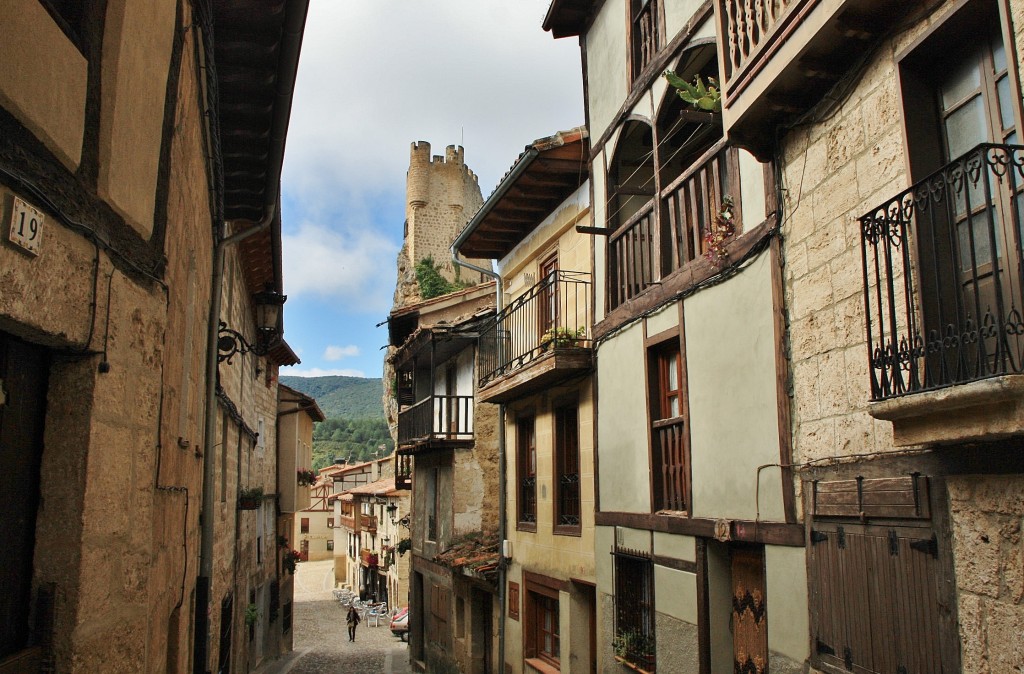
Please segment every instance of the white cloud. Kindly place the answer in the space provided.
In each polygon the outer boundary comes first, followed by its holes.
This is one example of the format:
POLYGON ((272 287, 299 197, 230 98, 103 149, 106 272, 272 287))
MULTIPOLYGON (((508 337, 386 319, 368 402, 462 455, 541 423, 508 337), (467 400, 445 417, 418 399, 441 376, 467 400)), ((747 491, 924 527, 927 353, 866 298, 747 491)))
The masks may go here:
POLYGON ((358 346, 354 345, 341 346, 329 345, 324 352, 323 359, 329 361, 336 361, 346 357, 360 356, 360 350, 358 346))
POLYGON ((358 310, 387 310, 392 298, 398 246, 366 226, 354 230, 333 228, 322 224, 306 221, 301 224, 295 232, 283 234, 284 264, 284 278, 289 295, 315 295, 324 300, 334 300, 358 310))
POLYGON ((344 376, 365 378, 366 376, 364 372, 360 370, 348 369, 326 369, 318 368, 296 369, 288 368, 287 371, 281 370, 282 376, 310 377, 333 376, 344 376))

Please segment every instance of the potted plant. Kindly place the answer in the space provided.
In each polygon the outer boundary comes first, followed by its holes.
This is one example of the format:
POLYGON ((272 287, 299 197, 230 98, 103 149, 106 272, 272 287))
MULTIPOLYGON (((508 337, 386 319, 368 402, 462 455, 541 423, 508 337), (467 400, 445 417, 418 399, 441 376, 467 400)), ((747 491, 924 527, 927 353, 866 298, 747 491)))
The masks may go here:
POLYGON ((613 640, 613 647, 616 660, 635 670, 642 671, 641 667, 648 660, 653 659, 653 640, 637 629, 629 629, 615 636, 613 640))
POLYGON ((396 548, 399 555, 403 555, 410 550, 412 546, 410 538, 404 538, 399 541, 396 548))
POLYGON ((248 628, 254 627, 260 616, 260 612, 256 604, 252 603, 245 608, 245 623, 248 628))
POLYGON ((542 351, 546 350, 552 346, 557 348, 562 347, 575 346, 586 337, 586 329, 582 326, 575 330, 564 327, 557 327, 549 329, 541 336, 540 345, 542 351))
POLYGON ((241 510, 255 510, 259 508, 264 497, 263 487, 257 486, 252 488, 242 489, 239 495, 238 508, 241 510))
POLYGON ((301 554, 295 550, 289 550, 284 553, 282 560, 283 569, 290 574, 294 575, 296 568, 297 562, 301 560, 301 554))
POLYGON ((297 481, 299 486, 311 486, 317 481, 317 475, 315 471, 308 469, 299 469, 297 472, 297 481))

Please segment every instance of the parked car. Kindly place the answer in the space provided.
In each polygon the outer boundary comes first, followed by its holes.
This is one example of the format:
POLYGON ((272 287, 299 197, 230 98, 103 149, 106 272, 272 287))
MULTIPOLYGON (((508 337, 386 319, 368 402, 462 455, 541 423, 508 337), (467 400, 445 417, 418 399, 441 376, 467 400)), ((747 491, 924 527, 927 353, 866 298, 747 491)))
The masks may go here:
POLYGON ((403 642, 406 641, 409 629, 408 623, 409 617, 409 607, 404 607, 395 614, 390 623, 390 628, 394 636, 398 636, 403 642))

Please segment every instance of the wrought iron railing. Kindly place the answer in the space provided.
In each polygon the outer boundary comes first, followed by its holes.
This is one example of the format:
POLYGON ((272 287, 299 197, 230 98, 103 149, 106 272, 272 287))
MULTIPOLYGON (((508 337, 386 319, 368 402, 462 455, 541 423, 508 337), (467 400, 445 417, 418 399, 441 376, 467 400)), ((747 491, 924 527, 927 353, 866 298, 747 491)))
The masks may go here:
POLYGON ((481 374, 479 385, 484 386, 494 380, 522 367, 554 349, 570 347, 590 347, 589 327, 590 323, 590 273, 569 271, 554 271, 511 302, 482 333, 480 339, 479 367, 481 374))
POLYGON ((473 396, 443 395, 432 395, 410 407, 400 411, 398 421, 398 444, 403 445, 433 440, 461 441, 473 439, 473 396))
POLYGON ((655 488, 655 505, 658 510, 683 511, 687 509, 686 476, 686 461, 684 435, 684 422, 680 417, 652 422, 652 434, 655 444, 654 461, 659 468, 655 488))
POLYGON ((863 284, 872 399, 876 400, 1024 371, 1024 297, 1024 261, 1021 246, 1024 199, 1024 147, 982 144, 861 217, 863 284))
POLYGON ((656 211, 654 200, 640 209, 609 237, 608 261, 609 287, 609 309, 613 309, 659 282, 663 276, 683 267, 706 252, 705 237, 710 230, 728 192, 732 189, 737 210, 735 220, 741 222, 737 150, 721 140, 709 149, 696 161, 662 190, 660 212, 656 211))

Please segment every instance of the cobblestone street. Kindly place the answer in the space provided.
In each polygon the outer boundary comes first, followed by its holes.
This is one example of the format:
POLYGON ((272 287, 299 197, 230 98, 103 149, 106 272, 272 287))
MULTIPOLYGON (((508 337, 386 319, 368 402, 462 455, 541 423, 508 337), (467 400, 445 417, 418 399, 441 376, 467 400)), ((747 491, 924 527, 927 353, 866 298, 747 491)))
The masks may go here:
POLYGON ((323 561, 298 563, 295 579, 294 606, 294 653, 267 670, 267 674, 404 674, 409 673, 408 646, 392 635, 385 621, 376 627, 365 621, 358 626, 355 643, 348 641, 344 619, 346 610, 332 597, 333 577, 333 562, 323 561))

